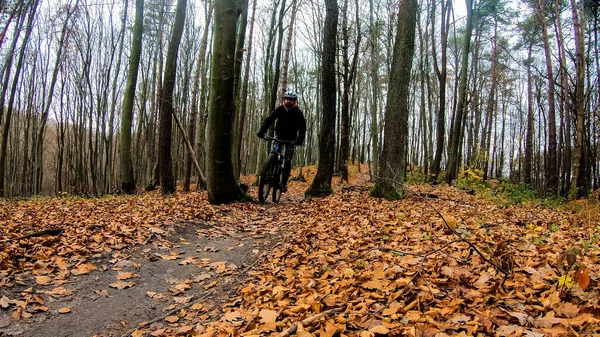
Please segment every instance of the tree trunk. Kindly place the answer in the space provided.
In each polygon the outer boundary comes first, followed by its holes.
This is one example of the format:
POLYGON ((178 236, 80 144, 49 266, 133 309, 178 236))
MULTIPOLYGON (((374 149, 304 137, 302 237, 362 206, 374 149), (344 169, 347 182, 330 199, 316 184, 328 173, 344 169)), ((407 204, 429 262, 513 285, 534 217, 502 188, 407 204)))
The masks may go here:
POLYGON ((412 61, 414 53, 414 43, 416 23, 416 15, 418 8, 417 0, 402 0, 399 10, 398 28, 393 50, 393 59, 390 77, 390 83, 386 106, 383 149, 380 166, 381 173, 371 193, 372 196, 394 200, 401 199, 403 195, 403 188, 406 172, 406 164, 408 148, 409 90, 411 75, 412 61))
POLYGON ((159 165, 161 185, 161 190, 163 194, 170 194, 175 192, 176 188, 173 176, 172 159, 172 129, 173 101, 173 91, 175 83, 178 51, 185 21, 186 9, 187 0, 177 0, 176 14, 171 39, 168 47, 162 90, 160 98, 159 146, 159 165))
POLYGON ((234 89, 234 60, 236 41, 236 26, 237 16, 235 12, 235 0, 216 0, 215 5, 215 20, 212 63, 211 68, 211 88, 207 129, 207 179, 208 199, 211 204, 221 204, 234 202, 240 199, 241 191, 235 179, 231 158, 232 148, 232 138, 233 120, 235 112, 234 89))
MULTIPOLYGON (((240 154, 242 149, 242 140, 244 132, 245 122, 246 117, 247 113, 247 109, 249 81, 249 77, 251 66, 252 49, 254 29, 256 10, 257 0, 254 0, 253 3, 252 15, 250 25, 250 29, 248 43, 246 62, 246 70, 243 81, 240 102, 240 110, 239 119, 242 123, 238 123, 236 133, 239 137, 236 145, 238 154, 240 154)), ((241 155, 239 155, 238 167, 242 168, 241 167, 241 155)), ((236 177, 239 177, 239 169, 238 174, 236 177)))
MULTIPOLYGON (((201 75, 204 82, 206 62, 205 58, 208 40, 208 33, 210 30, 210 24, 212 17, 213 4, 212 3, 207 11, 206 22, 200 45, 193 85, 192 95, 190 123, 188 130, 189 142, 195 146, 194 151, 196 160, 200 160, 200 154, 204 152, 199 149, 204 146, 204 139, 200 139, 197 130, 201 127, 197 125, 199 120, 204 120, 204 102, 199 102, 198 95, 202 81, 201 80, 201 75), (200 104, 203 107, 200 109, 200 104)), ((190 191, 191 175, 193 160, 191 154, 187 152, 185 167, 185 172, 184 191, 190 191)), ((200 180, 200 175, 198 175, 198 180, 200 180)), ((198 184, 196 188, 200 187, 198 184)))
POLYGON ((374 7, 373 0, 369 0, 370 8, 369 6, 370 14, 370 24, 369 31, 370 29, 371 55, 371 81, 372 93, 371 116, 371 132, 372 154, 371 162, 372 164, 372 175, 371 180, 373 180, 373 176, 377 176, 379 173, 379 145, 378 138, 379 134, 378 127, 378 120, 377 115, 378 111, 379 85, 379 62, 378 33, 379 29, 377 29, 374 14, 374 7))
POLYGON ((462 134, 464 130, 464 119, 466 115, 466 106, 467 96, 466 90, 468 74, 468 57, 470 48, 471 38, 473 27, 473 0, 466 0, 467 8, 467 20, 463 45, 462 63, 460 75, 459 94, 456 114, 452 128, 451 141, 449 152, 449 161, 445 179, 447 183, 451 183, 457 179, 460 165, 461 151, 461 146, 462 134))
POLYGON ((589 179, 586 165, 584 133, 585 125, 585 93, 584 89, 585 73, 584 36, 583 14, 583 10, 578 8, 578 5, 575 0, 571 0, 571 8, 574 28, 576 53, 575 60, 576 65, 575 94, 576 132, 576 139, 572 181, 571 182, 570 197, 580 198, 585 197, 589 194, 589 179))
POLYGON ((444 5, 445 0, 441 0, 441 21, 440 32, 441 54, 441 65, 437 64, 436 42, 434 41, 435 35, 435 2, 438 0, 432 0, 432 45, 431 43, 434 57, 434 66, 439 84, 439 102, 436 126, 436 149, 431 168, 430 181, 436 181, 440 172, 442 155, 444 150, 445 129, 446 93, 447 67, 447 56, 448 34, 450 25, 449 18, 451 10, 452 1, 450 0, 444 5))
POLYGON ((523 176, 523 184, 530 185, 532 179, 531 175, 533 160, 533 145, 534 129, 533 102, 531 64, 531 57, 533 42, 530 42, 528 50, 528 60, 526 61, 527 67, 527 108, 526 131, 525 150, 524 155, 522 172, 523 176))
MULTIPOLYGON (((235 106, 239 108, 239 103, 241 99, 240 95, 243 58, 245 50, 244 47, 248 17, 248 0, 241 0, 241 8, 237 9, 241 16, 237 23, 238 28, 236 44, 236 53, 234 67, 234 92, 235 106)), ((241 115, 241 110, 239 110, 234 114, 233 133, 232 162, 234 169, 234 176, 239 180, 240 170, 240 155, 239 150, 241 147, 241 137, 242 139, 241 129, 243 131, 244 119, 241 115), (241 133, 237 133, 239 129, 241 133)))
POLYGON ((546 21, 546 16, 543 0, 538 0, 537 3, 538 10, 537 12, 538 20, 541 26, 546 63, 546 70, 548 90, 548 148, 545 174, 547 183, 546 186, 551 195, 556 195, 558 191, 558 179, 557 156, 556 124, 554 80, 551 49, 546 21))
POLYGON ((355 0, 356 16, 356 38, 354 52, 351 64, 348 53, 350 41, 348 30, 348 0, 344 0, 344 4, 342 22, 342 32, 343 42, 342 51, 343 71, 342 75, 343 83, 343 87, 341 107, 341 131, 340 154, 339 161, 342 181, 348 182, 348 170, 347 163, 349 155, 350 145, 349 137, 350 131, 350 100, 349 98, 356 71, 358 61, 358 57, 361 39, 360 23, 358 2, 355 0))
POLYGON ((136 0, 136 13, 134 27, 134 33, 129 64, 129 72, 124 95, 122 113, 120 139, 120 157, 121 187, 124 192, 130 194, 135 191, 135 180, 133 171, 131 142, 132 136, 133 108, 135 97, 136 85, 141 54, 143 27, 143 20, 144 0, 136 0))
POLYGON ((334 193, 331 184, 334 167, 334 161, 335 147, 334 149, 335 135, 336 105, 336 74, 335 64, 337 40, 338 10, 337 0, 325 0, 326 12, 323 34, 322 71, 322 114, 321 131, 319 139, 319 163, 317 173, 309 189, 305 192, 305 196, 322 196, 334 193))

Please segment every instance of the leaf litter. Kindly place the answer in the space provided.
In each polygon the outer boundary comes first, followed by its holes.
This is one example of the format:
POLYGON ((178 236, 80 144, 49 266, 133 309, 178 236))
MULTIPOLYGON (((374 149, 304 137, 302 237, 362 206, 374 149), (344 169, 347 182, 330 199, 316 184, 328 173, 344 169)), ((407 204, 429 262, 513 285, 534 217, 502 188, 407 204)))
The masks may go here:
MULTIPOLYGON (((50 226, 64 228, 59 237, 36 237, 21 241, 1 242, 2 287, 35 283, 46 286, 103 269, 92 262, 99 254, 114 254, 129 246, 146 244, 154 239, 171 250, 155 257, 202 268, 194 278, 173 282, 169 292, 148 292, 147 297, 171 299, 162 322, 142 325, 131 331, 131 335, 174 336, 183 334, 197 336, 316 334, 320 336, 344 335, 349 336, 404 335, 415 336, 496 334, 500 336, 553 336, 578 333, 593 333, 600 329, 598 222, 598 205, 590 201, 576 202, 574 206, 554 210, 533 205, 504 206, 447 186, 411 186, 418 194, 439 196, 428 200, 407 191, 405 200, 393 202, 370 198, 367 189, 348 189, 336 184, 336 195, 301 202, 301 193, 308 185, 293 182, 281 205, 236 204, 225 206, 208 205, 205 192, 180 193, 166 198, 151 193, 133 197, 109 197, 105 199, 72 200, 56 199, 26 201, 4 201, 1 220, 5 238, 16 237, 25 229, 40 230, 50 226), (163 239, 181 222, 205 222, 219 225, 195 230, 199 237, 250 235, 258 239, 282 230, 286 233, 272 251, 253 248, 251 252, 261 260, 234 282, 236 295, 215 305, 196 297, 195 283, 202 282, 204 291, 208 291, 224 277, 235 277, 242 269, 234 264, 183 254, 163 239), (484 256, 478 255, 465 241, 459 240, 454 232, 476 246, 484 256), (19 215, 12 222, 7 219, 10 212, 19 215), (510 271, 506 279, 500 269, 510 271)), ((3 310, 11 310, 13 319, 26 319, 36 302, 32 294, 18 300, 3 297, 0 303, 3 310)), ((132 271, 120 271, 111 287, 134 288, 139 280, 132 271)), ((48 291, 50 297, 74 296, 71 290, 59 285, 48 291)), ((365 176, 353 175, 352 186, 364 186, 365 176)), ((215 246, 195 247, 196 252, 215 251, 215 246)), ((195 243, 182 241, 183 246, 195 243)))

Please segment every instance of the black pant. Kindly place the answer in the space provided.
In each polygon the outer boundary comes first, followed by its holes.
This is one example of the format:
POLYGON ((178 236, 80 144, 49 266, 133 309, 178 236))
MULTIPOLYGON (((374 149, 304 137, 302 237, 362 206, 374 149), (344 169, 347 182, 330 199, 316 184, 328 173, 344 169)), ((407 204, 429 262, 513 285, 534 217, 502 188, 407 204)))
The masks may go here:
MULTIPOLYGON (((283 179, 283 183, 286 184, 289 177, 291 172, 292 162, 296 150, 296 146, 293 144, 285 144, 284 162, 284 165, 282 173, 283 179)), ((276 141, 275 140, 274 145, 275 146, 283 147, 284 145, 276 141)))

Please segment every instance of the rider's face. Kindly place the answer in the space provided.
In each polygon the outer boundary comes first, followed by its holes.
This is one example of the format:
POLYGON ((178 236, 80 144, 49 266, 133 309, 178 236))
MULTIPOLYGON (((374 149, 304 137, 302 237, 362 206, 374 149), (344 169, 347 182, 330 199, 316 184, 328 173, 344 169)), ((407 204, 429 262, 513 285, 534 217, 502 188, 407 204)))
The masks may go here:
POLYGON ((295 103, 295 100, 287 98, 285 98, 283 102, 286 107, 289 108, 293 107, 295 103))

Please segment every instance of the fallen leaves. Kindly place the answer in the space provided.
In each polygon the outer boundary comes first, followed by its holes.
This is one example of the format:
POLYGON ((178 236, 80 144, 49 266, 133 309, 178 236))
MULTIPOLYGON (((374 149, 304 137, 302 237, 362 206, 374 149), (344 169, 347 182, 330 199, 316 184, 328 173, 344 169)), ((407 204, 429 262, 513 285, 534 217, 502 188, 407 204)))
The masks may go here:
MULTIPOLYGON (((135 266, 113 262, 108 268, 88 257, 94 254, 118 251, 124 247, 145 242, 149 237, 158 238, 169 233, 169 224, 187 219, 211 219, 219 226, 197 229, 195 234, 207 238, 231 234, 233 228, 251 228, 253 239, 261 238, 284 227, 287 233, 273 252, 262 246, 253 247, 253 253, 265 252, 264 258, 248 274, 249 280, 240 280, 237 299, 210 316, 217 320, 197 333, 190 324, 200 321, 198 312, 209 310, 203 303, 192 303, 192 291, 212 291, 222 284, 223 277, 239 271, 237 266, 214 257, 184 256, 181 246, 195 244, 189 238, 158 254, 148 253, 158 263, 169 261, 184 268, 198 268, 198 273, 169 283, 167 289, 146 292, 156 302, 167 302, 160 328, 134 330, 134 335, 166 336, 218 332, 223 335, 243 330, 248 335, 263 335, 282 331, 297 324, 298 334, 363 336, 390 335, 520 335, 531 336, 594 332, 599 323, 592 313, 597 311, 598 281, 597 251, 571 253, 581 238, 590 238, 586 229, 568 225, 578 214, 517 205, 507 210, 487 201, 446 186, 436 186, 434 193, 440 197, 432 202, 452 228, 464 235, 489 257, 510 257, 515 272, 506 280, 463 242, 452 242, 456 237, 442 226, 440 217, 419 198, 390 202, 369 198, 366 191, 353 191, 324 198, 277 205, 251 205, 207 206, 205 193, 182 194, 167 198, 150 195, 93 201, 48 202, 56 209, 63 210, 74 227, 66 226, 64 235, 56 238, 32 238, 29 242, 44 242, 47 246, 36 244, 34 253, 15 243, 3 247, 0 264, 8 270, 22 269, 31 274, 30 281, 42 286, 59 286, 70 275, 85 275, 97 270, 118 271, 112 288, 126 289, 135 285, 131 280, 140 276, 128 271, 135 266), (306 324, 297 323, 331 310, 337 309, 306 324), (556 268, 556 261, 571 272, 567 275, 556 268), (560 231, 550 231, 551 224, 560 224, 560 231), (111 219, 105 216, 109 209, 116 215, 111 219), (10 253, 22 259, 8 259, 10 253)), ((6 297, 0 298, 0 307, 12 311, 12 318, 22 319, 46 306, 28 292, 19 303, 6 297)), ((39 219, 58 219, 44 203, 34 204, 30 221, 45 222, 39 219)), ((54 299, 73 295, 72 291, 61 286, 44 292, 54 299)), ((196 253, 216 253, 219 248, 195 245, 196 253)), ((431 193, 429 186, 415 186, 416 191, 431 193)), ((0 284, 14 284, 14 279, 3 278, 0 284)), ((20 205, 6 202, 9 207, 25 209, 20 205)), ((105 296, 107 291, 98 291, 96 295, 105 296)))

